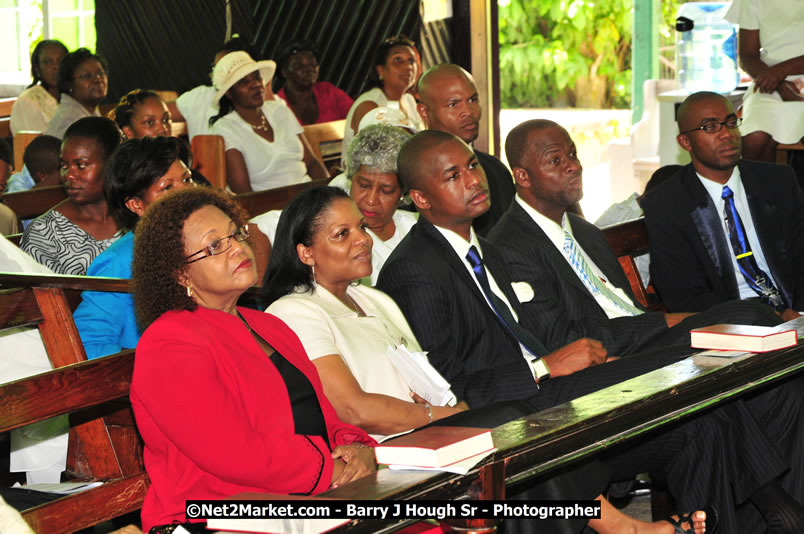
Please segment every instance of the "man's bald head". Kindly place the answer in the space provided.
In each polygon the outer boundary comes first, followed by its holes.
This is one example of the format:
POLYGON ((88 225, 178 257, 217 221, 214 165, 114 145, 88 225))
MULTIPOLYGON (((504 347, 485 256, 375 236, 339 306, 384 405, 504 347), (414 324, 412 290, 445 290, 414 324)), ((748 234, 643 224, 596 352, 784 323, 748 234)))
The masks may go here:
POLYGON ((451 133, 469 144, 478 137, 480 119, 482 114, 477 89, 470 73, 455 64, 439 64, 428 69, 420 79, 418 86, 421 102, 417 108, 419 113, 430 129, 451 133))
POLYGON ((563 129, 560 125, 552 121, 544 119, 532 119, 524 122, 518 125, 510 131, 506 139, 505 146, 506 156, 511 168, 525 166, 528 153, 528 140, 532 131, 537 131, 552 128, 558 128, 563 129))
POLYGON ((421 98, 424 101, 431 99, 436 95, 434 93, 437 88, 439 83, 447 79, 460 78, 467 80, 474 86, 474 79, 470 73, 458 65, 449 63, 442 63, 431 67, 422 75, 418 82, 418 91, 421 98))
POLYGON ((677 121, 680 133, 701 126, 701 122, 704 117, 701 114, 701 108, 706 105, 714 101, 725 103, 733 112, 733 107, 730 101, 722 95, 714 92, 705 91, 701 91, 689 95, 681 104, 677 112, 677 121))
POLYGON ((403 192, 407 193, 412 189, 418 189, 424 178, 426 178, 429 162, 423 157, 426 152, 448 141, 455 141, 456 137, 448 133, 436 130, 426 130, 418 133, 404 143, 399 153, 397 163, 399 179, 403 187, 403 192))

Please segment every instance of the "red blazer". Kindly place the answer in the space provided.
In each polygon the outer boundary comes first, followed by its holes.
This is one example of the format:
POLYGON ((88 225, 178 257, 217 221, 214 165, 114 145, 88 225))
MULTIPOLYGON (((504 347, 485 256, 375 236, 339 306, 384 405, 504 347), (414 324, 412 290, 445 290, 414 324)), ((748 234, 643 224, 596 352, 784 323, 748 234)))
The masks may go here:
MULTIPOLYGON (((144 460, 151 482, 142 510, 143 531, 147 532, 154 525, 185 521, 185 499, 223 499, 244 491, 314 494, 329 489, 334 462, 323 438, 296 435, 288 393, 282 377, 240 320, 231 314, 199 307, 196 311, 167 312, 146 330, 138 344, 130 396, 138 427, 145 443, 144 460)), ((326 422, 331 446, 360 442, 372 445, 376 444, 364 431, 339 421, 334 410, 324 395, 319 377, 296 335, 277 317, 250 309, 238 309, 251 327, 308 377, 316 392, 326 422)))

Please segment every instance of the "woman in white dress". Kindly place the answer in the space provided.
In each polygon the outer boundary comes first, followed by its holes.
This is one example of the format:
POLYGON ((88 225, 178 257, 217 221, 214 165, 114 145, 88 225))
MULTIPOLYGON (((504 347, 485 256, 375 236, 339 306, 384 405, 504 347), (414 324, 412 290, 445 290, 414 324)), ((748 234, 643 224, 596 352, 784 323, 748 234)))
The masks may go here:
POLYGON ((108 79, 105 61, 99 56, 84 48, 80 48, 64 57, 59 67, 58 86, 61 95, 58 107, 49 124, 46 133, 61 139, 70 125, 82 118, 92 116, 100 116, 99 104, 106 97, 108 88, 108 79))
POLYGON ((57 40, 43 40, 38 43, 31 54, 31 67, 33 82, 18 97, 12 107, 10 126, 13 136, 20 131, 30 131, 45 132, 50 121, 56 112, 59 103, 60 93, 58 87, 58 71, 61 61, 68 51, 65 45, 57 40))
POLYGON ((375 64, 371 82, 375 87, 363 93, 357 98, 347 114, 342 149, 342 166, 346 166, 348 158, 348 149, 353 138, 358 131, 361 120, 366 113, 377 107, 398 107, 407 117, 415 131, 423 130, 425 125, 416 108, 416 100, 408 91, 414 86, 419 76, 417 57, 412 41, 402 36, 389 38, 382 42, 376 51, 375 64))
POLYGON ((804 136, 804 34, 804 2, 785 0, 734 0, 724 18, 739 25, 739 55, 741 67, 754 79, 744 96, 742 132, 743 136, 743 156, 747 159, 774 161, 777 144, 797 144, 804 136))
POLYGON ((222 57, 213 70, 212 79, 217 91, 213 99, 213 104, 218 106, 219 112, 210 119, 211 133, 224 137, 226 153, 226 172, 228 185, 233 192, 240 193, 270 189, 307 181, 313 178, 325 178, 329 175, 320 159, 314 155, 304 135, 302 127, 290 109, 283 103, 276 101, 266 101, 264 97, 266 82, 270 82, 275 70, 275 63, 269 60, 256 62, 244 51, 234 51, 222 57))
POLYGON ((409 351, 422 351, 402 312, 391 298, 380 291, 354 282, 369 275, 372 269, 371 259, 372 239, 367 230, 368 222, 355 203, 340 188, 316 187, 303 192, 292 201, 282 214, 264 283, 267 312, 279 317, 296 333, 322 379, 325 393, 341 419, 362 428, 376 437, 406 431, 461 411, 466 407, 432 406, 424 402, 414 403, 409 389, 385 353, 403 344, 409 351))

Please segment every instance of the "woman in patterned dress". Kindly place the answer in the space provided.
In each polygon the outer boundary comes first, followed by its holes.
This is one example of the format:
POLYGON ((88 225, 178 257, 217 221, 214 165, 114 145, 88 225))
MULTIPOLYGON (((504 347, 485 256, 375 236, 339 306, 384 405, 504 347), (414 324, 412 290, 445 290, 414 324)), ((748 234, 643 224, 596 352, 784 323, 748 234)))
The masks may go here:
POLYGON ((114 122, 107 118, 97 117, 86 117, 75 122, 66 131, 60 154, 61 178, 67 193, 68 198, 32 222, 27 229, 21 241, 21 248, 39 262, 59 274, 84 275, 93 259, 115 241, 121 234, 115 221, 109 212, 103 193, 103 176, 105 163, 120 142, 120 134, 114 122))

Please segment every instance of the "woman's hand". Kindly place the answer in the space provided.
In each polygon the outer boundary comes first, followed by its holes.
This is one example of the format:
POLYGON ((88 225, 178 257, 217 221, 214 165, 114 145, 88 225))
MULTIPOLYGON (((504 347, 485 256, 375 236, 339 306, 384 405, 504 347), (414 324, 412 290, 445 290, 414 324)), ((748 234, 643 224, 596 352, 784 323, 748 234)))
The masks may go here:
POLYGON ((783 101, 803 101, 804 97, 799 90, 799 88, 793 83, 789 81, 785 80, 780 85, 778 89, 779 94, 783 101))
POLYGON ((786 69, 780 65, 775 65, 767 69, 754 79, 755 91, 758 89, 764 93, 770 93, 779 89, 779 85, 783 82, 787 75, 786 69))
POLYGON ((343 445, 335 447, 332 453, 332 457, 335 461, 331 486, 332 489, 367 475, 376 471, 376 462, 373 448, 362 445, 343 445))
MULTIPOLYGON (((446 406, 431 406, 432 412, 432 417, 433 421, 456 414, 469 409, 468 404, 464 401, 459 401, 454 407, 446 406)), ((425 405, 429 404, 426 400, 414 392, 410 391, 410 396, 416 404, 425 405)))

